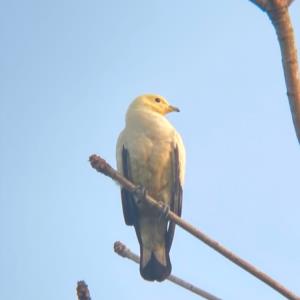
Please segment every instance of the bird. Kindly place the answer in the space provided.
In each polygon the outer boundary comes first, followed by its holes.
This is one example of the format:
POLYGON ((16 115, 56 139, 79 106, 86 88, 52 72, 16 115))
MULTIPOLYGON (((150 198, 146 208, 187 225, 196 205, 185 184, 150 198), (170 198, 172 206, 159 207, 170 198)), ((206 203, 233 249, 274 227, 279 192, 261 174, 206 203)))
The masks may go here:
MULTIPOLYGON (((185 172, 185 148, 181 136, 167 119, 166 114, 180 111, 177 107, 170 105, 164 97, 154 94, 146 94, 136 98, 129 106, 126 115, 126 123, 117 140, 116 152, 117 168, 121 174, 155 199, 163 204, 168 209, 181 217, 183 188, 185 172)), ((175 231, 175 223, 167 219, 165 215, 152 208, 133 194, 121 187, 121 200, 124 219, 126 224, 134 227, 140 247, 140 274, 145 280, 162 282, 170 275, 172 267, 169 254, 175 231)))

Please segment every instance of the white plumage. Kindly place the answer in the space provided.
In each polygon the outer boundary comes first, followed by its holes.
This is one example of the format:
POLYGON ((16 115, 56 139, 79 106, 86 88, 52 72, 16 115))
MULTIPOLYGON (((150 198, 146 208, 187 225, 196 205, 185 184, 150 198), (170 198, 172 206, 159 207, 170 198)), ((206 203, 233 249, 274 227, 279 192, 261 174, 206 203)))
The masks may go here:
MULTIPOLYGON (((126 116, 126 126, 119 136, 117 144, 117 168, 124 176, 131 180, 137 185, 143 186, 151 196, 169 206, 171 210, 180 215, 182 199, 182 187, 184 179, 185 161, 185 149, 181 138, 169 121, 165 118, 165 114, 174 111, 180 111, 175 107, 171 106, 163 97, 156 95, 144 95, 135 99, 129 107, 126 116)), ((154 210, 143 204, 137 202, 131 194, 122 189, 122 199, 123 211, 126 224, 134 226, 140 245, 141 254, 140 269, 141 274, 145 279, 162 281, 171 273, 171 267, 169 252, 173 238, 175 226, 154 210)))

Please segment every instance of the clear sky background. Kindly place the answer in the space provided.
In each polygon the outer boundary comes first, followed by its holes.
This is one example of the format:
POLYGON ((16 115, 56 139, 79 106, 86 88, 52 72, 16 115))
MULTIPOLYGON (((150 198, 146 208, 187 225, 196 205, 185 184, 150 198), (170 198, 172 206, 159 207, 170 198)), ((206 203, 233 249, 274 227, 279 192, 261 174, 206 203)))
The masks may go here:
MULTIPOLYGON (((121 240, 135 252, 139 249, 133 228, 124 225, 118 186, 92 169, 87 161, 90 154, 99 153, 115 167, 115 142, 124 125, 124 116, 128 105, 136 96, 145 93, 159 93, 181 109, 181 113, 169 115, 169 119, 183 136, 187 152, 186 183, 184 187, 183 217, 232 250, 300 294, 300 205, 299 186, 300 153, 289 111, 278 43, 272 26, 266 15, 249 1, 154 0, 150 1, 79 1, 75 0, 29 1, 0 1, 0 140, 1 144, 0 203, 0 280, 1 300, 32 300, 75 299, 75 283, 83 278, 89 284, 92 300, 109 299, 199 299, 171 283, 150 283, 141 279, 137 265, 116 255, 112 250, 114 241, 121 240)), ((177 227, 171 254, 174 273, 226 300, 280 300, 281 296, 177 227)), ((300 49, 300 1, 295 1, 290 10, 300 49)))

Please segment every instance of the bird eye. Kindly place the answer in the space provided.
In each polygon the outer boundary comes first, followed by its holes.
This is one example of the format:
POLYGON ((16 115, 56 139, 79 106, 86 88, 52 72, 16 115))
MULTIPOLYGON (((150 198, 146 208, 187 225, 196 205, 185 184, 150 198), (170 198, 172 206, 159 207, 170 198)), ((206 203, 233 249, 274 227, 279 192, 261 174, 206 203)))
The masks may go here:
POLYGON ((155 98, 155 100, 158 104, 161 100, 160 98, 155 98))

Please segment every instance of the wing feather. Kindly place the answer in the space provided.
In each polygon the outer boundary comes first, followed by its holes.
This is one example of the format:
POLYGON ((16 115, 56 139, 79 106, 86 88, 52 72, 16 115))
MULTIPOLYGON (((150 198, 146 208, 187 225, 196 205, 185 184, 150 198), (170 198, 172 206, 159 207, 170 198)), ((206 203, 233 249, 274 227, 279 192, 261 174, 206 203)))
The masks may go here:
MULTIPOLYGON (((129 225, 133 225, 137 224, 137 209, 133 195, 124 188, 121 188, 121 192, 122 206, 124 219, 126 224, 129 225)), ((129 151, 126 149, 124 145, 123 144, 122 151, 122 169, 124 177, 132 181, 132 179, 130 161, 129 151)))
MULTIPOLYGON (((180 167, 179 150, 177 145, 176 145, 171 154, 172 179, 171 197, 170 206, 170 210, 179 216, 181 216, 182 206, 182 187, 180 177, 180 171, 181 173, 180 167)), ((166 235, 166 246, 168 251, 170 250, 174 236, 175 230, 175 226, 176 224, 170 220, 166 235)))

